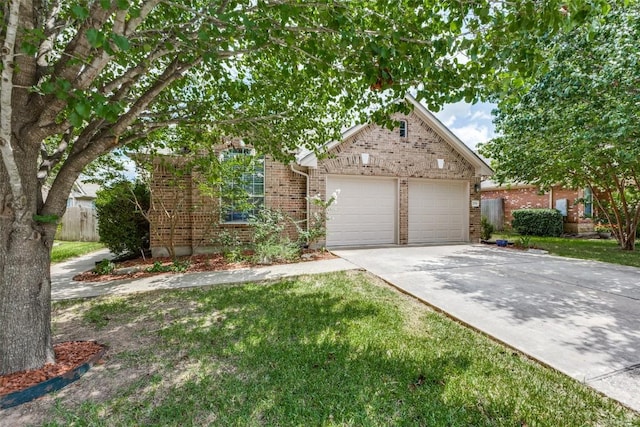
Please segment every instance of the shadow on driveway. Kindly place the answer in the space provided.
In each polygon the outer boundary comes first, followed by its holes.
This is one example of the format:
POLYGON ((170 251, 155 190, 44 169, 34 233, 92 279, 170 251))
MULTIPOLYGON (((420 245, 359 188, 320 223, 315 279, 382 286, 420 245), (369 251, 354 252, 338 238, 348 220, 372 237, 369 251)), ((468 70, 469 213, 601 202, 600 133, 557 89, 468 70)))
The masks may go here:
POLYGON ((341 256, 454 317, 595 388, 640 411, 640 269, 592 261, 586 261, 476 245, 430 247, 404 247, 335 251, 341 256))

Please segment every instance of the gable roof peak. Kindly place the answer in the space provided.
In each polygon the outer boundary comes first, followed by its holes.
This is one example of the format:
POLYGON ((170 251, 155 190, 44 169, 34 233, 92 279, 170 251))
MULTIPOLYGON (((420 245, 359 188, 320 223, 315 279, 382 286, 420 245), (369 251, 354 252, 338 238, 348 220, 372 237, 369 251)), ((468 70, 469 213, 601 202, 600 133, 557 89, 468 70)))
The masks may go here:
MULTIPOLYGON (((493 175, 493 171, 485 161, 465 144, 432 113, 421 103, 409 93, 405 93, 404 99, 399 97, 395 102, 400 102, 404 100, 412 106, 413 112, 457 152, 470 163, 474 166, 476 176, 489 176, 493 175)), ((364 130, 371 123, 366 123, 351 127, 342 133, 341 141, 332 141, 324 145, 323 149, 326 153, 343 142, 364 130)), ((314 152, 310 152, 303 155, 299 158, 297 163, 302 166, 315 168, 317 165, 317 156, 314 152)))

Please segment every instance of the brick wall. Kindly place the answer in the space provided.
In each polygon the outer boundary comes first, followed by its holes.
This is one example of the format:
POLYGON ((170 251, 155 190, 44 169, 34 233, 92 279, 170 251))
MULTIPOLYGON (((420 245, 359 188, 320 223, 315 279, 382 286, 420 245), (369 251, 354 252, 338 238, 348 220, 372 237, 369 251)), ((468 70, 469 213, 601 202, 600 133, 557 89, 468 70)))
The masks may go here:
POLYGON ((593 231, 593 225, 591 219, 584 217, 584 204, 575 202, 584 196, 583 190, 574 190, 556 186, 547 192, 540 192, 538 188, 533 186, 516 186, 509 188, 501 188, 483 189, 481 195, 483 200, 489 199, 502 198, 504 201, 504 216, 505 224, 510 224, 513 219, 512 211, 519 209, 555 208, 557 200, 563 199, 567 199, 567 215, 564 228, 566 232, 576 233, 593 231))
MULTIPOLYGON (((252 237, 251 228, 245 223, 224 223, 220 221, 219 202, 217 195, 204 192, 200 185, 201 181, 196 173, 187 173, 177 179, 163 162, 170 162, 178 166, 184 161, 177 157, 165 157, 162 161, 157 160, 154 164, 151 188, 153 201, 150 215, 151 223, 151 246, 154 257, 170 254, 171 238, 173 232, 173 244, 176 255, 184 255, 209 252, 216 249, 213 240, 220 231, 235 233, 245 242, 250 242, 252 237)), ((291 171, 290 167, 267 157, 265 161, 265 206, 283 211, 295 221, 302 221, 303 227, 306 216, 306 178, 291 171)), ((295 226, 290 222, 286 231, 291 238, 295 238, 295 226)))
POLYGON ((394 119, 407 119, 408 134, 406 138, 400 137, 398 129, 388 130, 372 123, 347 140, 336 146, 329 154, 328 158, 319 161, 316 169, 310 170, 310 194, 319 194, 326 199, 326 176, 332 174, 366 176, 382 176, 397 177, 399 181, 399 244, 406 244, 408 239, 408 180, 412 178, 461 180, 469 183, 469 241, 478 241, 480 234, 480 223, 481 215, 480 208, 471 208, 471 200, 480 200, 480 194, 475 192, 475 184, 479 184, 480 180, 475 174, 474 167, 440 136, 421 120, 415 112, 407 116, 396 114, 394 119), (369 161, 367 165, 362 164, 361 153, 369 153, 369 161), (438 168, 437 159, 444 159, 444 168, 438 168))
POLYGON ((155 159, 153 166, 153 178, 150 185, 151 194, 150 225, 151 248, 160 245, 168 247, 172 236, 175 247, 180 248, 190 246, 192 238, 192 225, 189 207, 192 203, 191 196, 192 192, 190 176, 175 176, 169 163, 179 167, 185 162, 178 158, 155 159))

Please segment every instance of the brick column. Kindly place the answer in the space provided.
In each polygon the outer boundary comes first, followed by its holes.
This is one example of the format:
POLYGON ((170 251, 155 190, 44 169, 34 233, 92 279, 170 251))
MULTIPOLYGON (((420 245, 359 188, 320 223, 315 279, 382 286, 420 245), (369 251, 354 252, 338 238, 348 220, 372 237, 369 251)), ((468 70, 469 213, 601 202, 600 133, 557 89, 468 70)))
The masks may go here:
POLYGON ((481 209, 480 205, 481 199, 481 194, 479 190, 481 179, 480 177, 475 177, 469 181, 469 241, 472 243, 479 243, 481 232, 481 209), (474 200, 478 202, 478 207, 472 207, 472 203, 474 200), (474 191, 477 185, 478 192, 474 191))
POLYGON ((398 213, 399 217, 399 245, 406 245, 408 242, 408 178, 404 177, 405 178, 399 178, 399 209, 398 213))

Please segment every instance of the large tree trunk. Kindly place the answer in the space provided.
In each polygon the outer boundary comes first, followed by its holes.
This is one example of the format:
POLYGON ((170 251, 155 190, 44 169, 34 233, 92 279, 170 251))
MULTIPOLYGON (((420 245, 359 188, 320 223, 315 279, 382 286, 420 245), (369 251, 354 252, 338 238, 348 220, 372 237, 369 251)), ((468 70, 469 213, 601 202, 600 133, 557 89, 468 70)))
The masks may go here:
POLYGON ((13 222, 3 221, 0 227, 12 227, 3 231, 3 237, 8 236, 7 240, 0 245, 0 375, 23 370, 40 368, 46 363, 55 361, 51 339, 50 314, 51 295, 50 264, 50 251, 41 230, 13 222))

